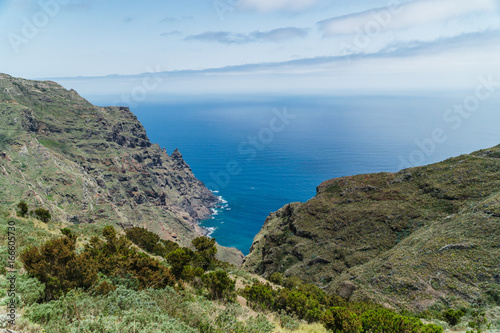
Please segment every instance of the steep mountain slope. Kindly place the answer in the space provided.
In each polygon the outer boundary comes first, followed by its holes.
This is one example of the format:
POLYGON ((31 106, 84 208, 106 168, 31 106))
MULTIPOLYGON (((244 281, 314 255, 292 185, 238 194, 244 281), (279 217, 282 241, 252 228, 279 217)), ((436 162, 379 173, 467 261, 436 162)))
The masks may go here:
POLYGON ((329 180, 318 186, 316 197, 305 203, 293 203, 270 215, 261 231, 255 238, 250 253, 245 259, 244 267, 254 272, 268 276, 274 272, 296 275, 327 290, 355 300, 368 299, 390 306, 422 310, 434 305, 483 304, 492 299, 498 302, 500 281, 500 145, 493 148, 454 158, 432 165, 404 170, 398 173, 385 173, 353 176, 329 180))
MULTIPOLYGON (((72 90, 67 90, 55 83, 24 80, 0 74, 0 204, 12 208, 22 199, 27 201, 30 207, 44 207, 49 209, 54 218, 62 222, 81 224, 91 223, 114 224, 124 227, 133 225, 144 226, 166 238, 186 245, 195 237, 203 232, 196 222, 208 216, 217 199, 194 175, 177 150, 170 155, 156 144, 150 142, 143 127, 127 107, 98 107, 89 103, 72 90)), ((225 254, 237 261, 238 255, 235 250, 225 254)))

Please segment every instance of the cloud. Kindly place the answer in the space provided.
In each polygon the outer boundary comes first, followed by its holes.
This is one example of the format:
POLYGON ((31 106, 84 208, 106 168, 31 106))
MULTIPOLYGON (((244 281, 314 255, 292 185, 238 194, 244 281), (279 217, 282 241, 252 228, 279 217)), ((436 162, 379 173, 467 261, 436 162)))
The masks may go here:
POLYGON ((189 41, 215 42, 225 44, 236 44, 240 43, 245 42, 244 35, 238 34, 234 34, 227 32, 220 31, 218 32, 207 32, 196 35, 192 35, 185 38, 184 40, 189 41))
POLYGON ((159 22, 164 23, 169 23, 178 21, 178 18, 172 17, 166 17, 159 22))
MULTIPOLYGON (((497 60, 500 56, 500 29, 479 33, 467 33, 430 42, 416 42, 396 44, 390 49, 368 54, 360 54, 349 57, 337 56, 306 58, 283 62, 259 63, 200 70, 187 70, 163 72, 156 75, 168 81, 176 84, 164 85, 154 94, 159 98, 164 98, 165 94, 243 94, 247 96, 252 93, 265 94, 282 94, 305 95, 345 93, 358 95, 377 93, 392 94, 402 92, 406 94, 420 93, 424 91, 469 91, 480 75, 494 78, 494 83, 500 80, 500 71, 497 60)), ((74 88, 84 95, 110 95, 115 93, 118 97, 128 92, 134 87, 142 84, 144 77, 151 74, 140 75, 76 78, 49 78, 69 88, 74 88)))
POLYGON ((201 34, 188 36, 184 40, 191 41, 213 42, 225 44, 243 44, 255 42, 279 42, 297 38, 305 38, 308 34, 307 30, 294 27, 289 27, 287 28, 281 28, 263 32, 257 31, 247 34, 237 34, 223 31, 213 32, 206 32, 201 34))
POLYGON ((193 20, 195 18, 192 16, 185 16, 181 17, 166 17, 159 22, 162 23, 171 23, 183 21, 189 20, 193 20))
POLYGON ((251 38, 256 40, 269 41, 280 41, 292 39, 297 38, 305 38, 308 34, 307 30, 298 28, 288 27, 290 28, 280 28, 265 32, 259 32, 257 31, 250 34, 251 38))
POLYGON ((173 31, 167 32, 165 32, 160 35, 162 37, 166 37, 170 36, 179 35, 181 34, 181 31, 177 30, 173 31))
POLYGON ((416 40, 408 42, 395 43, 383 49, 370 53, 356 54, 348 56, 343 55, 329 56, 322 56, 310 58, 303 58, 281 62, 277 62, 250 64, 202 70, 198 71, 200 73, 213 74, 255 73, 265 71, 277 73, 282 71, 313 72, 317 72, 332 65, 338 66, 340 68, 349 65, 353 65, 360 62, 381 59, 385 59, 389 63, 405 59, 413 59, 423 57, 429 57, 444 58, 453 65, 453 59, 462 57, 465 58, 470 54, 473 56, 469 59, 472 67, 477 66, 478 59, 473 59, 480 54, 488 58, 492 58, 488 62, 492 64, 496 64, 496 57, 491 55, 500 54, 500 29, 494 30, 481 32, 465 33, 450 37, 445 37, 430 41, 420 41, 416 40), (452 54, 452 58, 447 57, 452 54))
POLYGON ((481 12, 493 12, 497 10, 498 6, 495 0, 417 0, 397 6, 390 6, 329 19, 318 22, 320 29, 328 36, 351 34, 372 29, 395 30, 416 27, 433 22, 445 22, 450 19, 470 14, 481 12))
POLYGON ((319 0, 240 0, 237 5, 240 9, 247 10, 254 10, 266 13, 276 11, 291 11, 295 12, 303 10, 313 6, 317 4, 319 0))

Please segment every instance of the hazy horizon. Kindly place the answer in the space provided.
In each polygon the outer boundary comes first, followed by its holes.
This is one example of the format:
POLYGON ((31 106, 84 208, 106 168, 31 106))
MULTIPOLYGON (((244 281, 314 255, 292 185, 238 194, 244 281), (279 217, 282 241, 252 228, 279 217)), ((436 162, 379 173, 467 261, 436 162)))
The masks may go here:
POLYGON ((0 41, 0 72, 31 79, 55 78, 66 87, 81 90, 86 94, 111 92, 131 95, 178 94, 318 94, 423 91, 473 91, 481 78, 492 77, 493 82, 500 83, 500 17, 498 0, 480 0, 473 2, 463 0, 363 1, 354 2, 318 0, 222 0, 170 2, 155 0, 145 3, 87 0, 5 0, 0 2, 0 27, 4 36, 0 41))

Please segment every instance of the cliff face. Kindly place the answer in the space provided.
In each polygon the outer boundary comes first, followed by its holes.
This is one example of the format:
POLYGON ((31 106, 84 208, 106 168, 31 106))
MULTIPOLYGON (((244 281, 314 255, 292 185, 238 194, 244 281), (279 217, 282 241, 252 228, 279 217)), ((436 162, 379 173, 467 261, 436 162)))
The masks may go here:
POLYGON ((296 275, 329 291, 354 300, 368 299, 390 306, 422 310, 438 302, 445 304, 483 303, 499 292, 500 270, 500 145, 493 148, 454 158, 432 165, 404 170, 398 173, 382 173, 339 178, 327 181, 318 187, 316 197, 305 203, 293 203, 270 215, 261 231, 255 238, 250 253, 245 259, 244 267, 254 272, 267 276, 274 272, 296 275))
POLYGON ((1 74, 0 82, 0 203, 12 208, 23 198, 31 206, 42 206, 48 208, 57 220, 76 224, 105 223, 127 226, 136 225, 143 226, 167 239, 178 241, 181 245, 188 245, 191 239, 203 233, 196 222, 210 215, 210 210, 217 202, 217 198, 195 177, 179 151, 175 151, 169 156, 165 150, 150 142, 143 127, 127 107, 97 107, 84 100, 74 91, 69 91, 55 83, 24 80, 1 74))

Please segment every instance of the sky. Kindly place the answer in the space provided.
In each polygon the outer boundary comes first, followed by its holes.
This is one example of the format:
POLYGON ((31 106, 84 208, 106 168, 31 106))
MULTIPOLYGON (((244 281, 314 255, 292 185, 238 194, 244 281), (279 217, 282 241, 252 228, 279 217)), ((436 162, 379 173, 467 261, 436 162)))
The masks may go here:
POLYGON ((150 0, 144 1, 110 0, 0 0, 0 72, 19 77, 34 79, 54 78, 57 82, 88 94, 101 93, 135 92, 185 94, 233 94, 254 92, 259 93, 327 94, 339 92, 421 91, 464 90, 473 89, 484 76, 500 82, 500 0, 205 0, 150 0))

